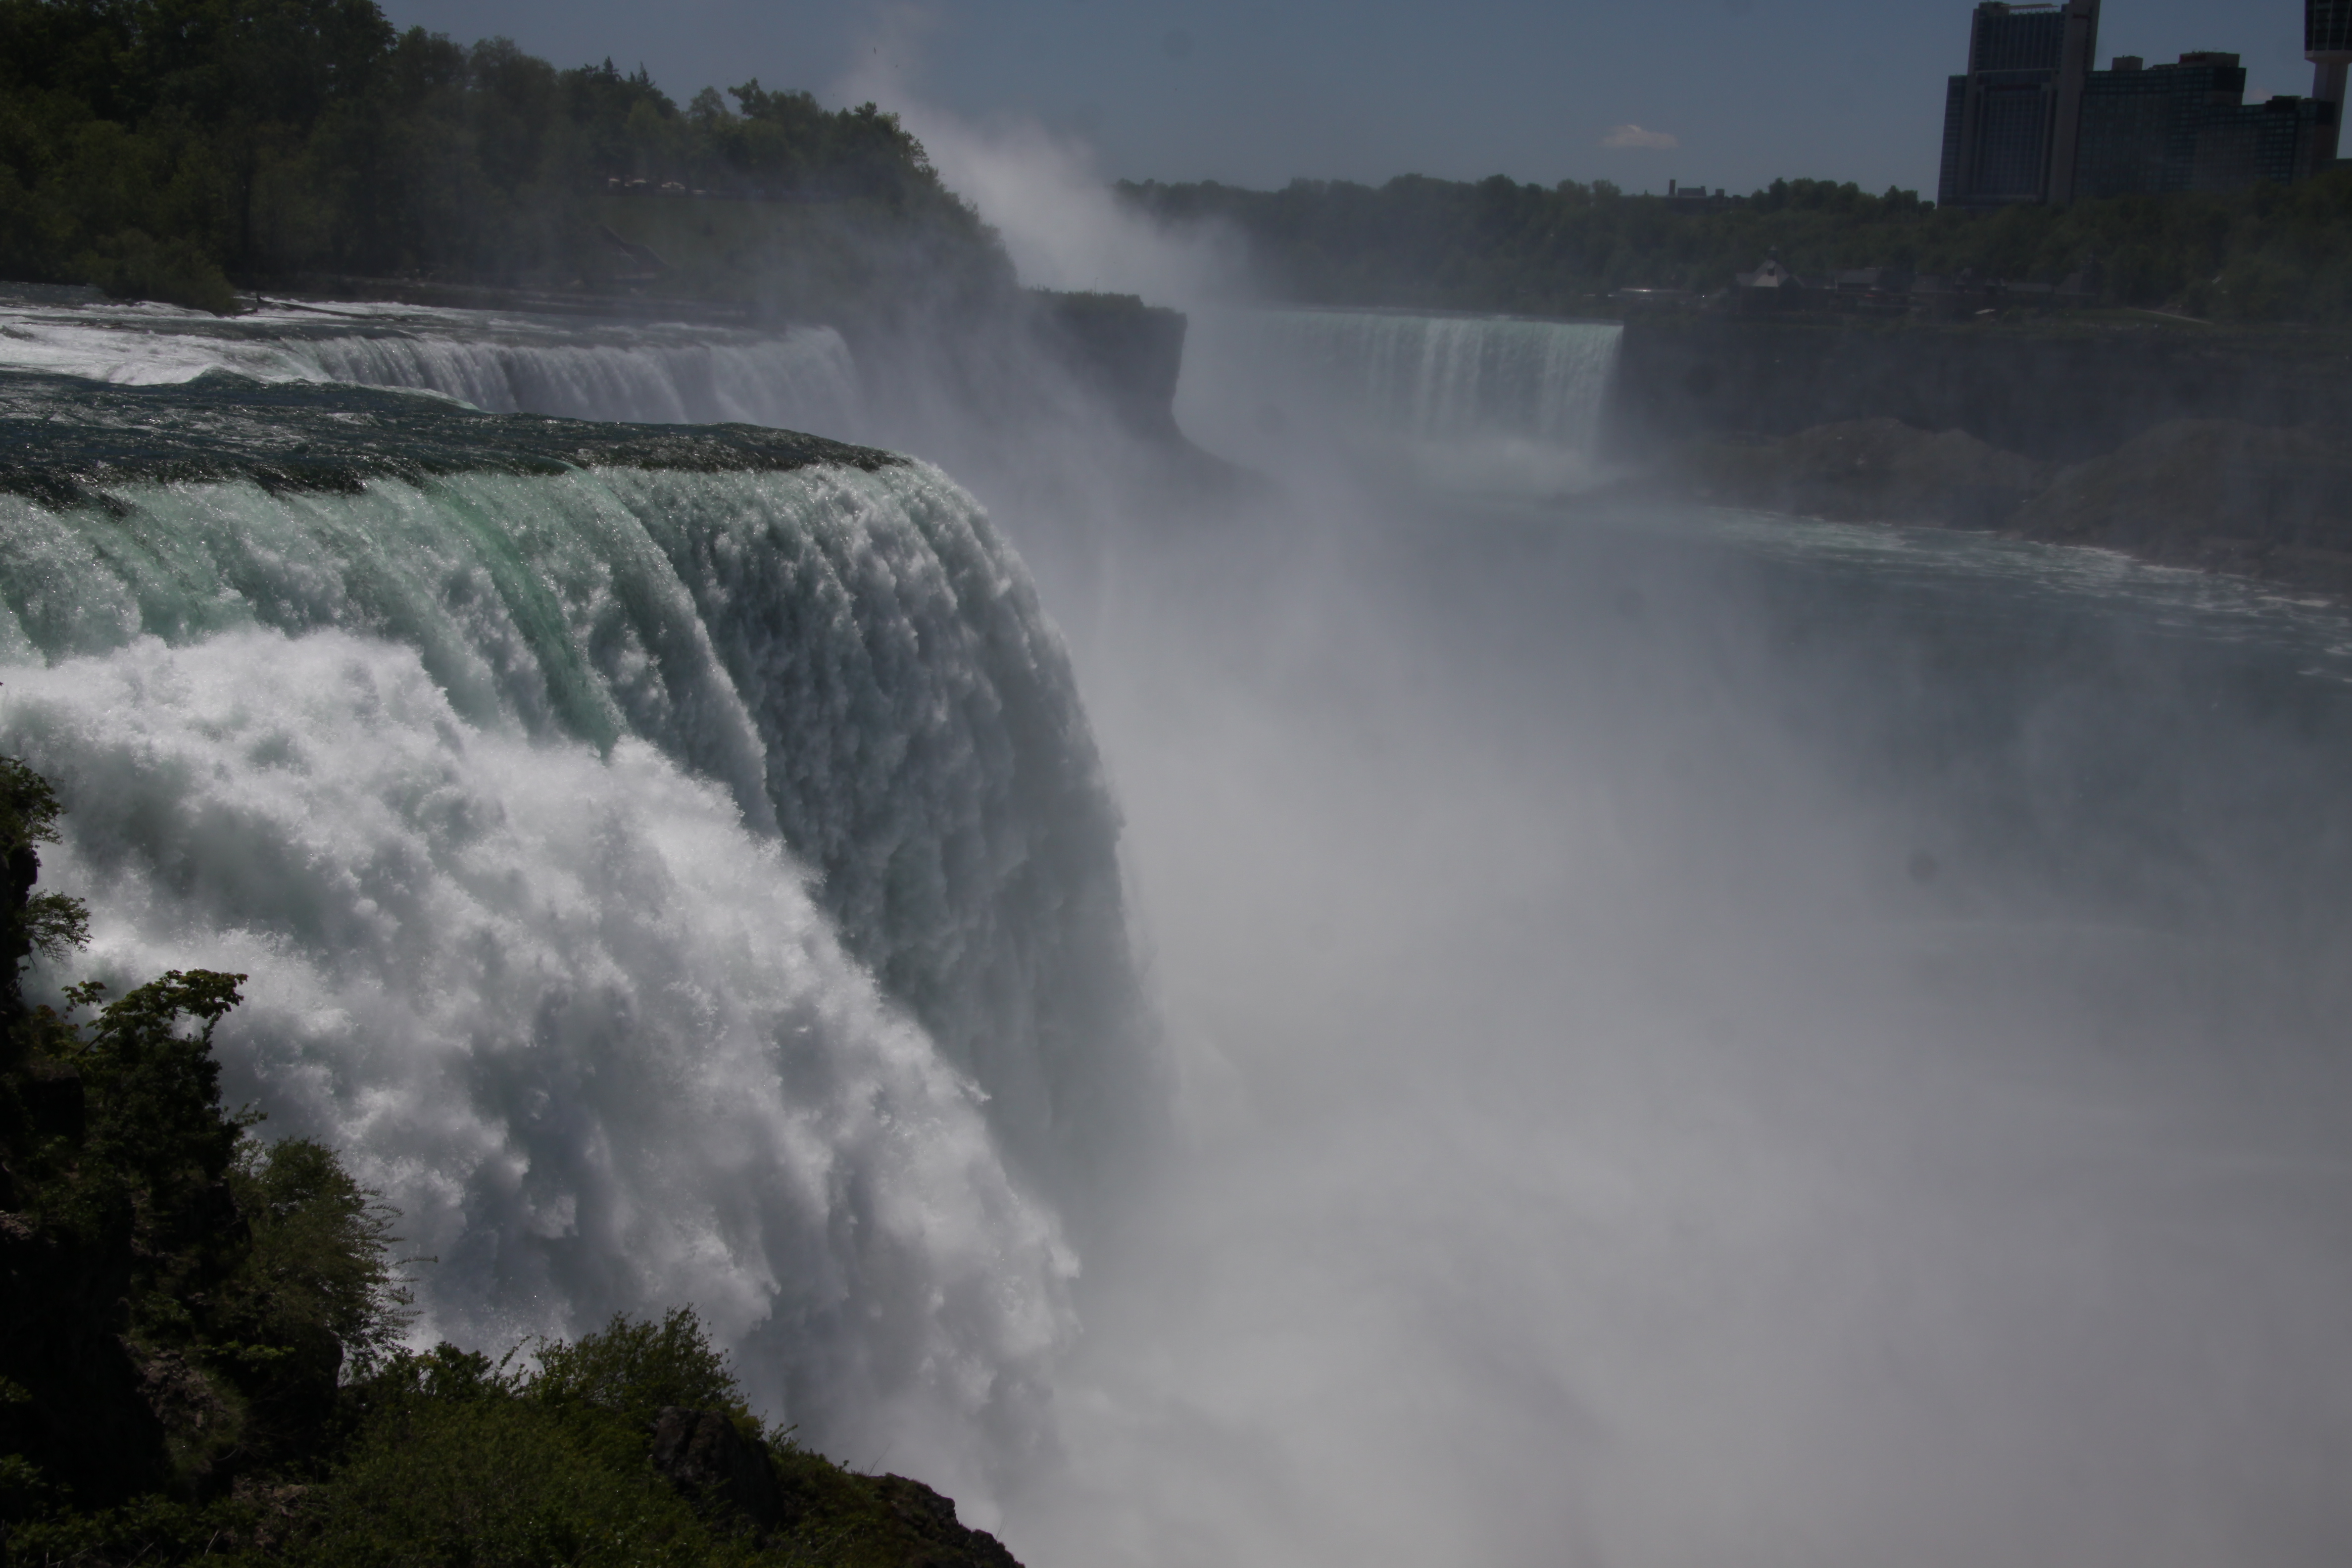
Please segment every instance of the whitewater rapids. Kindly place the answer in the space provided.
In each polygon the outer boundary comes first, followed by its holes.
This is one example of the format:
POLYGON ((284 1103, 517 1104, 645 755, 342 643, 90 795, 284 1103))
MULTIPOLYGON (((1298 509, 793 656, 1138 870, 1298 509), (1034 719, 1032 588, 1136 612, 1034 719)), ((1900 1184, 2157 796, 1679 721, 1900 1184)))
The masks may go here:
POLYGON ((845 342, 831 326, 796 325, 759 331, 659 321, 625 322, 369 302, 269 302, 229 321, 170 306, 100 304, 79 299, 79 291, 0 287, 0 366, 128 385, 169 385, 217 371, 275 383, 335 383, 430 391, 499 414, 524 411, 580 419, 698 424, 739 422, 836 436, 854 436, 866 421, 866 392, 845 342))

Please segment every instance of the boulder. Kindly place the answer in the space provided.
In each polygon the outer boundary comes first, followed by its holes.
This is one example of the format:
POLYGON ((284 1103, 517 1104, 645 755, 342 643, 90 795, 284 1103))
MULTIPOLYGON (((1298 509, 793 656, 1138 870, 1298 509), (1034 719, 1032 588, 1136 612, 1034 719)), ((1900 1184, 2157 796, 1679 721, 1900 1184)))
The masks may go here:
POLYGON ((912 1537, 905 1561, 906 1568, 1020 1568, 1020 1564, 992 1534, 963 1526, 958 1521, 954 1501, 921 1483, 895 1474, 876 1478, 874 1484, 904 1535, 912 1537))
POLYGON ((680 1491, 743 1518, 758 1534, 768 1535, 790 1530, 799 1520, 800 1503, 784 1487, 765 1446, 744 1435, 725 1414, 718 1412, 667 1405, 656 1413, 651 1457, 655 1468, 680 1491))

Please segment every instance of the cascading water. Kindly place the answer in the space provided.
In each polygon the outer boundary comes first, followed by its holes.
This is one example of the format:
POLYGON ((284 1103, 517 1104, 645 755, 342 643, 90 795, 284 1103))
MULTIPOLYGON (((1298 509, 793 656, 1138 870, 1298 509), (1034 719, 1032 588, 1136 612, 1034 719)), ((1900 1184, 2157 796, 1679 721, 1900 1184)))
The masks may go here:
POLYGON ((1601 418, 1622 331, 1615 323, 1326 310, 1197 310, 1193 315, 1176 412, 1188 435, 1223 455, 1271 469, 1291 469, 1319 456, 1391 470, 1400 452, 1414 477, 1449 488, 1555 490, 1585 483, 1597 462, 1601 418))
POLYGON ((235 1092, 266 1101, 278 1129, 335 1141, 404 1214, 404 1235, 441 1260, 420 1273, 426 1331, 483 1342, 693 1300, 738 1350, 754 1390, 814 1437, 854 1454, 881 1441, 949 1480, 1030 1437, 1042 1366, 1070 1329, 1058 1206, 1148 1102, 1115 861, 1116 826, 1063 652, 1018 567, 968 497, 931 468, 805 437, 500 419, 402 393, 256 384, 212 374, 187 387, 135 389, 0 375, 1 744, 55 778, 72 808, 50 880, 89 896, 100 916, 90 963, 118 981, 199 963, 249 973, 249 1001, 219 1037, 235 1092))
POLYGON ((1120 773, 1172 1080, 1138 1033, 1108 804, 1063 658, 1015 566, 960 490, 920 465, 779 434, 495 419, 413 395, 211 377, 238 325, 97 308, 123 327, 97 372, 164 391, 0 375, 0 742, 58 778, 71 814, 49 882, 92 898, 105 978, 204 963, 255 976, 224 1037, 236 1092, 339 1142, 407 1211, 435 1329, 477 1342, 694 1300, 770 1405, 840 1458, 940 1483, 1034 1564, 1765 1563, 2332 1564, 2351 1540, 2346 1161, 2347 634, 2338 606, 2282 604, 2257 586, 2008 542, 1633 503, 1437 499, 1408 483, 1573 489, 1595 466, 1580 402, 1606 389, 1614 328, 1317 312, 1196 316, 1179 410, 1190 432, 1277 481, 1234 507, 1256 527, 1104 526, 1058 563, 1092 710, 1120 773), (1166 1101, 1165 1158, 1109 1210, 1083 1211, 1166 1101))
POLYGON ((271 305, 228 321, 169 307, 94 305, 0 298, 0 365, 134 384, 179 383, 216 369, 267 381, 336 382, 433 391, 497 412, 528 412, 585 419, 699 424, 739 422, 839 435, 854 434, 863 418, 863 397, 855 365, 839 333, 828 327, 791 327, 769 332, 662 322, 624 322, 364 303, 271 305))

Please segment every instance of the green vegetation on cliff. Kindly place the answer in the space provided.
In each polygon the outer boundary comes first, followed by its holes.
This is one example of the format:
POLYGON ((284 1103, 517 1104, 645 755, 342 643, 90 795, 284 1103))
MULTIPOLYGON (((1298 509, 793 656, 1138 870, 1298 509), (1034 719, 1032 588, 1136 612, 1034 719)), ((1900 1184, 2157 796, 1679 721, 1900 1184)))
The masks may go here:
POLYGON ((1223 223, 1245 237, 1256 282, 1276 297, 1298 302, 1574 314, 1601 308, 1610 290, 1629 286, 1717 290, 1773 252, 1802 276, 1869 266, 2055 284, 2091 266, 2099 296, 2113 303, 2234 320, 2352 321, 2352 173, 2339 172, 2291 186, 2263 185, 2236 195, 2120 198, 2063 209, 2024 205, 1985 214, 1937 207, 1899 189, 1877 195, 1826 181, 1781 181, 1740 201, 1720 204, 1627 195, 1608 183, 1526 185, 1499 175, 1474 184, 1405 175, 1380 186, 1303 180, 1264 193, 1216 184, 1122 184, 1120 193, 1136 209, 1169 224, 1223 223))
POLYGON ((20 762, 0 757, 0 1563, 90 1568, 212 1561, 339 1568, 543 1568, 555 1564, 823 1564, 851 1568, 1018 1568, 993 1538, 957 1524, 952 1504, 913 1480, 846 1472, 754 1417, 729 1365, 689 1308, 649 1322, 621 1318, 575 1342, 530 1342, 497 1360, 446 1343, 422 1352, 402 1347, 409 1315, 388 1212, 321 1143, 254 1137, 257 1116, 224 1108, 211 1035, 239 1001, 240 974, 175 971, 106 1004, 96 984, 68 989, 65 1012, 25 1005, 21 966, 36 953, 59 956, 84 939, 87 914, 74 899, 33 890, 60 806, 48 784, 20 762))
POLYGON ((114 293, 229 310, 230 285, 323 274, 404 277, 540 289, 656 287, 666 294, 761 300, 782 309, 837 315, 917 292, 996 288, 1011 279, 1001 247, 970 208, 943 188, 914 137, 872 104, 828 112, 805 92, 768 90, 755 79, 677 104, 645 76, 604 64, 562 70, 499 38, 467 46, 417 29, 397 33, 373 0, 0 0, 0 277, 98 285, 114 293))

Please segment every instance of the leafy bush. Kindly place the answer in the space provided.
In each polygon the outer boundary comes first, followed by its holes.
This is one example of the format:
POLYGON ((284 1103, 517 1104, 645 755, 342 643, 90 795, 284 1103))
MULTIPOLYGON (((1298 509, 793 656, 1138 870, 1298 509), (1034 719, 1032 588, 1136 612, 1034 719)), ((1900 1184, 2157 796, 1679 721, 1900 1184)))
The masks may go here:
POLYGON ((289 1139, 268 1144, 247 1137, 229 1174, 237 1208, 251 1228, 251 1238, 232 1289, 231 1312, 250 1321, 257 1339, 289 1338, 304 1331, 322 1331, 342 1348, 352 1373, 365 1376, 395 1349, 409 1320, 411 1295, 388 1254, 395 1215, 345 1171, 332 1150, 310 1140, 289 1139))
POLYGON ((35 892, 41 843, 53 841, 59 804, 48 784, 18 761, 0 758, 0 1257, 12 1288, 0 1301, 0 1381, 26 1396, 0 1401, 0 1452, 16 1458, 4 1507, 20 1514, 46 1497, 68 1505, 110 1501, 163 1485, 188 1502, 221 1493, 245 1474, 306 1460, 335 1415, 339 1383, 382 1360, 404 1325, 405 1294, 388 1256, 390 1219, 323 1145, 299 1141, 263 1145, 248 1131, 259 1117, 224 1109, 211 1037, 220 1020, 237 1005, 243 975, 176 970, 109 1002, 96 982, 68 987, 64 1011, 25 1006, 21 966, 35 952, 65 952, 82 942, 88 917, 76 900, 35 892))
POLYGON ((128 228, 96 244, 73 269, 85 280, 116 299, 168 302, 226 317, 237 310, 236 294, 219 266, 192 236, 181 235, 161 243, 138 228, 128 228))
POLYGON ((552 1406, 583 1405, 612 1413, 631 1425, 649 1427, 656 1412, 668 1405, 722 1412, 751 1435, 760 1430, 744 1401, 725 1352, 712 1347, 694 1310, 681 1307, 667 1313, 659 1323, 616 1315, 604 1330, 571 1343, 551 1342, 540 1348, 538 1373, 526 1386, 530 1395, 552 1406))
POLYGON ((296 1561, 347 1568, 435 1563, 461 1568, 538 1568, 543 1564, 691 1564, 751 1555, 709 1531, 689 1502, 646 1465, 645 1440, 625 1421, 564 1410, 526 1396, 406 1400, 373 1421, 326 1486, 290 1556, 296 1561))

